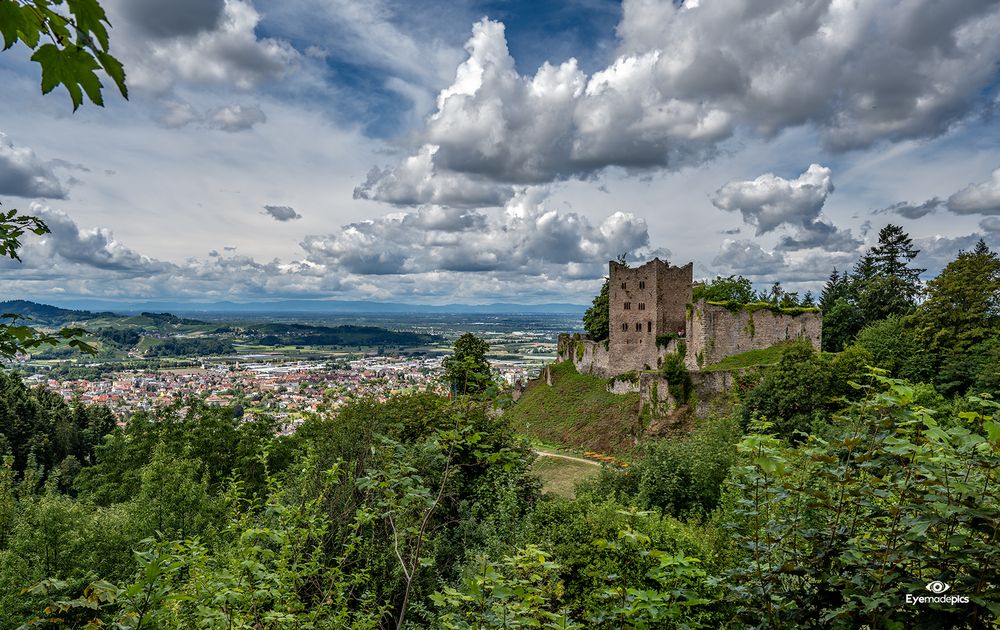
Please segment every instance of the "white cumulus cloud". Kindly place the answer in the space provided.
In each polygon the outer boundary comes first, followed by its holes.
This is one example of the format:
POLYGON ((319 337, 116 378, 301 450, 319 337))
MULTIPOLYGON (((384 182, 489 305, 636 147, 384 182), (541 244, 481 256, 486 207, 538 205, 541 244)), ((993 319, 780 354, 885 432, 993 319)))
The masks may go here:
POLYGON ((971 214, 1000 215, 1000 167, 992 172, 991 177, 988 181, 976 184, 972 184, 950 196, 947 201, 948 209, 957 214, 971 214))
POLYGON ((827 149, 837 151, 869 147, 880 141, 934 137, 968 116, 995 80, 1000 51, 1000 3, 971 0, 945 4, 931 0, 888 3, 866 0, 857 2, 724 0, 701 3, 680 3, 663 0, 626 0, 618 29, 619 47, 616 58, 605 68, 588 76, 574 60, 543 64, 533 75, 519 72, 508 49, 503 24, 485 18, 476 24, 452 84, 439 92, 436 109, 418 135, 420 147, 397 168, 374 171, 357 195, 402 204, 453 202, 472 206, 495 202, 482 188, 493 183, 497 194, 509 199, 514 186, 590 176, 611 165, 631 170, 684 167, 715 157, 724 141, 741 132, 768 139, 787 129, 806 126, 816 129, 827 149))
POLYGON ((822 209, 828 197, 834 190, 831 169, 813 163, 795 179, 786 179, 769 172, 752 180, 735 180, 727 183, 713 194, 712 203, 718 208, 727 211, 740 212, 745 222, 756 227, 757 236, 771 232, 782 226, 788 226, 794 229, 794 235, 782 237, 777 248, 787 250, 821 248, 833 251, 849 251, 857 248, 860 244, 850 233, 820 219, 822 209))

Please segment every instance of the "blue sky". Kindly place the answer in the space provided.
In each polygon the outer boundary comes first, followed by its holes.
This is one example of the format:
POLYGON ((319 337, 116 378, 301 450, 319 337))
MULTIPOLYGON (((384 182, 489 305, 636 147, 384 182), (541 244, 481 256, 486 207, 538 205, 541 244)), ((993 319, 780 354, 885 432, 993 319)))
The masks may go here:
POLYGON ((569 2, 381 0, 105 0, 112 23, 112 49, 125 63, 132 96, 128 103, 110 94, 106 108, 86 106, 73 115, 65 93, 39 94, 37 69, 22 46, 1 53, 0 202, 46 217, 54 234, 26 243, 23 264, 0 264, 8 296, 67 302, 77 298, 264 301, 285 298, 394 300, 425 303, 510 301, 586 303, 599 285, 608 259, 626 251, 636 260, 658 255, 677 263, 693 261, 699 277, 742 273, 762 287, 776 280, 801 290, 818 288, 833 267, 848 268, 888 221, 903 225, 922 250, 920 264, 931 274, 981 237, 996 248, 1000 236, 999 1, 791 2, 630 0, 574 0, 569 2))

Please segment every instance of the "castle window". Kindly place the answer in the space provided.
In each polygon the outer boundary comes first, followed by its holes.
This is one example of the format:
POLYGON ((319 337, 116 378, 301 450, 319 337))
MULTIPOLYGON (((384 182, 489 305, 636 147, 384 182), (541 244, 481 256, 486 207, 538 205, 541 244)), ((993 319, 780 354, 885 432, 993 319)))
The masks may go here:
POLYGON ((642 327, 641 322, 637 322, 635 325, 637 333, 642 331, 642 327))
POLYGON ((624 302, 624 307, 623 305, 624 310, 631 310, 631 303, 629 302, 624 302))
POLYGON ((647 321, 647 332, 652 332, 652 323, 651 321, 647 321))
POLYGON ((644 281, 640 281, 639 284, 639 289, 644 289, 645 287, 645 283, 644 281))
POLYGON ((626 284, 627 283, 623 282, 621 284, 621 289, 626 289, 626 284))
POLYGON ((645 304, 641 302, 639 303, 638 304, 638 310, 643 311, 641 310, 645 310, 645 304))
POLYGON ((623 323, 622 326, 622 330, 627 332, 628 330, 628 325, 627 323, 623 323))

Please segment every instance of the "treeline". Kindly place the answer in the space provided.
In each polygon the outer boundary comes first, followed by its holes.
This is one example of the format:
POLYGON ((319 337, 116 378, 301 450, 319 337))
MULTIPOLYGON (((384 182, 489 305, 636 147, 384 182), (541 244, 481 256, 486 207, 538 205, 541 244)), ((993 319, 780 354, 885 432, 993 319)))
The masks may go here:
POLYGON ((394 331, 378 327, 346 325, 330 327, 301 324, 268 324, 246 328, 246 332, 252 336, 257 336, 258 344, 271 346, 284 345, 349 346, 416 346, 428 344, 442 339, 436 335, 404 331, 394 331))
POLYGON ((823 342, 825 351, 839 351, 855 342, 871 351, 876 363, 898 376, 914 381, 932 382, 945 396, 970 390, 995 391, 1000 383, 1000 272, 1000 259, 981 239, 971 251, 963 251, 925 286, 918 279, 923 270, 912 267, 911 262, 918 253, 909 237, 898 226, 888 225, 879 232, 879 243, 860 259, 851 273, 833 272, 821 295, 820 304, 824 314, 823 342))
POLYGON ((143 355, 150 358, 161 357, 175 357, 225 355, 236 353, 231 340, 223 338, 212 338, 196 337, 192 338, 170 337, 150 346, 143 355))

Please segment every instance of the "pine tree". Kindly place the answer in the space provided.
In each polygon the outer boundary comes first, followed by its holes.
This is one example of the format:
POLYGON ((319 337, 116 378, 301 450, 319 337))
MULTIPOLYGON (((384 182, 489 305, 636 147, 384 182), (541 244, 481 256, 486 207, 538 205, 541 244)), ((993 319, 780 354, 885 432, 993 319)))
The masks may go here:
POLYGON ((851 277, 846 271, 841 275, 835 267, 821 292, 819 300, 819 305, 824 314, 829 313, 838 299, 847 299, 851 291, 851 277))
POLYGON ((898 226, 889 224, 880 230, 878 244, 872 247, 857 263, 851 278, 855 302, 867 325, 894 315, 904 315, 912 312, 923 289, 919 277, 926 270, 908 266, 920 251, 913 246, 912 239, 898 226))
POLYGON ((889 224, 879 231, 879 243, 869 251, 876 274, 883 276, 889 276, 906 280, 919 289, 920 284, 919 277, 926 269, 911 268, 907 265, 916 257, 919 252, 913 245, 912 239, 903 230, 900 226, 889 224))

